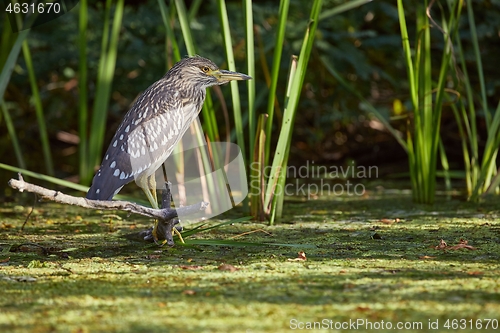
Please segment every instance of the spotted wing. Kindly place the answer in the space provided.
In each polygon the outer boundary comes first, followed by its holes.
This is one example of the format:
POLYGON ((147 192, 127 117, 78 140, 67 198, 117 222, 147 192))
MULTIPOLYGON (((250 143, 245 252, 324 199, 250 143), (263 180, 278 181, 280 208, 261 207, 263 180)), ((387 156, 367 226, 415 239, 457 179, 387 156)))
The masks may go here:
POLYGON ((160 106, 163 108, 161 112, 157 111, 159 106, 150 113, 149 107, 143 108, 143 112, 132 112, 134 108, 130 110, 111 142, 99 170, 94 177, 92 185, 87 194, 87 198, 97 200, 110 200, 126 184, 135 179, 153 174, 169 156, 191 123, 198 114, 199 108, 192 104, 183 105, 179 102, 179 105, 160 106))

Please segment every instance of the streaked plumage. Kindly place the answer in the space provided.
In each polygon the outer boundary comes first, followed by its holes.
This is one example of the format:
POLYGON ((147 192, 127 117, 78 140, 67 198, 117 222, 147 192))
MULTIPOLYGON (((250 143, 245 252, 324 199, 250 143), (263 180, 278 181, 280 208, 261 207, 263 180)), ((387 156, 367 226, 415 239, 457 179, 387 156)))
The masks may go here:
POLYGON ((221 70, 210 60, 202 57, 197 56, 184 59, 175 64, 161 79, 151 85, 147 90, 142 93, 132 107, 127 113, 112 140, 105 154, 100 168, 94 177, 92 185, 87 194, 87 198, 97 200, 110 200, 126 184, 136 179, 139 184, 154 173, 169 156, 180 139, 201 110, 206 94, 206 88, 215 85, 219 85, 234 80, 246 80, 251 78, 243 74, 221 70))

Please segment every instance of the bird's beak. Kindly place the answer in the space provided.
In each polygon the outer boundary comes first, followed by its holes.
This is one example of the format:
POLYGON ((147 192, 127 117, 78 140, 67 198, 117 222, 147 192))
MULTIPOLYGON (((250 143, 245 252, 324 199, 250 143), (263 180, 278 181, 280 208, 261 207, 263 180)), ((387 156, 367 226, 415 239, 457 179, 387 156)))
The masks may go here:
POLYGON ((234 80, 249 80, 253 78, 249 76, 248 75, 236 72, 234 72, 226 70, 218 70, 213 72, 214 78, 215 76, 220 83, 220 84, 228 82, 234 80))

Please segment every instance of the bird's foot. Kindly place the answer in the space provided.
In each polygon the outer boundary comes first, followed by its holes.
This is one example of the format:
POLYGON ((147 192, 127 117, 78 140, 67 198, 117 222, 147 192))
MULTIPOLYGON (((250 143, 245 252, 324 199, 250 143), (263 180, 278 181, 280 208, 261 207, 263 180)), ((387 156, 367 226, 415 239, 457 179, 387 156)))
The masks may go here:
POLYGON ((180 236, 180 231, 182 231, 182 227, 179 224, 179 218, 174 218, 166 221, 160 221, 157 225, 157 235, 162 235, 164 240, 161 244, 158 243, 158 236, 155 241, 157 244, 162 245, 166 244, 169 246, 174 246, 173 234, 176 233, 184 244, 181 234, 180 236))
POLYGON ((180 233, 183 229, 181 225, 179 225, 179 218, 174 218, 165 222, 161 221, 155 221, 155 226, 146 231, 146 233, 143 238, 146 241, 152 241, 156 244, 160 246, 167 244, 169 246, 174 246, 173 235, 174 233, 178 235, 182 243, 185 243, 180 233))
MULTIPOLYGON (((172 229, 175 234, 177 234, 177 235, 182 243, 185 244, 185 242, 179 230, 178 229, 176 225, 173 229, 172 229)), ((182 231, 182 226, 179 226, 181 229, 182 231)))
POLYGON ((154 223, 154 225, 151 231, 151 236, 153 241, 158 245, 158 239, 159 241, 158 234, 158 220, 155 220, 154 223))

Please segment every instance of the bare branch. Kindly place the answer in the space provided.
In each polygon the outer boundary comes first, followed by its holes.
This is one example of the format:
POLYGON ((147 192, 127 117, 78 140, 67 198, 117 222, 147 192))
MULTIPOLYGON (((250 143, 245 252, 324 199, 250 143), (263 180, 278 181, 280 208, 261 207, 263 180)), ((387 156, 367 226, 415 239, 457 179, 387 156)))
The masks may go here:
POLYGON ((127 201, 110 201, 92 200, 81 197, 76 197, 65 194, 59 191, 50 190, 40 186, 25 182, 21 174, 19 174, 19 180, 11 179, 8 183, 9 186, 21 192, 25 191, 39 195, 43 199, 52 201, 58 203, 78 206, 83 208, 109 210, 119 210, 133 213, 154 218, 163 221, 168 221, 178 217, 178 214, 189 215, 206 209, 208 206, 208 202, 201 202, 193 205, 177 208, 172 208, 168 207, 160 209, 155 209, 143 206, 127 201))

